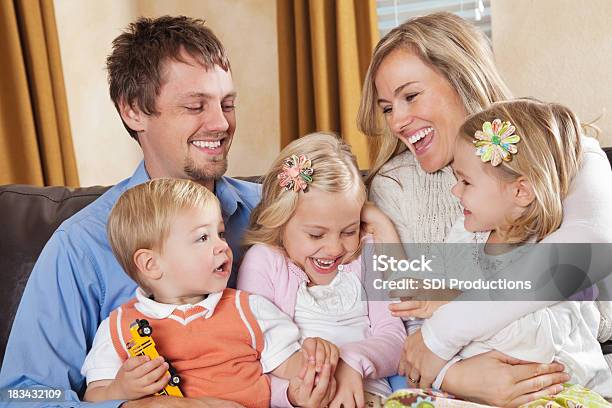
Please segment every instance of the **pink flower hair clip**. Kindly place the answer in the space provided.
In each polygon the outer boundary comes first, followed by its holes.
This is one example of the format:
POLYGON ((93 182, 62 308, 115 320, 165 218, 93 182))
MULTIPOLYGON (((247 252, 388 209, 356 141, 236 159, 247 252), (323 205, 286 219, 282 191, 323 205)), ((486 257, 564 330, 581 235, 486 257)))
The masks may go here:
POLYGON ((288 191, 292 190, 296 192, 302 191, 306 192, 308 188, 308 184, 312 183, 313 179, 312 176, 314 172, 311 161, 307 159, 305 155, 292 155, 284 160, 281 173, 277 177, 279 180, 279 185, 288 191))
POLYGON ((476 147, 476 155, 480 156, 483 162, 490 161, 493 166, 497 166, 503 161, 510 161, 513 155, 517 153, 517 148, 515 144, 520 141, 520 137, 514 133, 515 127, 508 121, 503 122, 499 119, 495 119, 492 123, 487 121, 483 123, 482 131, 479 130, 475 132, 475 139, 473 142, 476 147))

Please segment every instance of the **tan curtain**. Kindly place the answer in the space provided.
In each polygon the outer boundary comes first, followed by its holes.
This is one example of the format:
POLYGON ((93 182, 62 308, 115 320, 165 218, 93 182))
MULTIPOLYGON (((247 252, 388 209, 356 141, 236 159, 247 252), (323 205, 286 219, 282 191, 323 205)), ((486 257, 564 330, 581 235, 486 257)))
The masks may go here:
POLYGON ((377 18, 375 0, 277 0, 280 89, 281 141, 282 148, 294 139, 314 131, 337 131, 351 146, 358 159, 360 168, 368 168, 373 152, 366 137, 357 130, 356 119, 363 81, 373 49, 378 40, 377 18))
POLYGON ((79 182, 70 129, 57 32, 52 0, 1 0, 0 5, 0 53, 3 61, 0 65, 0 184, 21 183, 40 185, 63 185, 78 186, 79 182))

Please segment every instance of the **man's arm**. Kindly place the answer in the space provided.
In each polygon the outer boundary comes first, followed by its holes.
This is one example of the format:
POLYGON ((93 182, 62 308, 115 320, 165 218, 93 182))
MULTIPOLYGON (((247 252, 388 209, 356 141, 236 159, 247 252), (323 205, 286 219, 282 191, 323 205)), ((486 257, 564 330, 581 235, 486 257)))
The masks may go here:
MULTIPOLYGON (((64 390, 66 401, 78 401, 77 391, 83 387, 84 379, 80 373, 80 369, 98 324, 100 291, 100 281, 91 259, 83 254, 78 254, 71 240, 64 231, 57 231, 44 248, 30 276, 23 295, 12 327, 0 376, 0 389, 29 388, 39 386, 64 390)), ((117 406, 119 401, 111 405, 117 406)))

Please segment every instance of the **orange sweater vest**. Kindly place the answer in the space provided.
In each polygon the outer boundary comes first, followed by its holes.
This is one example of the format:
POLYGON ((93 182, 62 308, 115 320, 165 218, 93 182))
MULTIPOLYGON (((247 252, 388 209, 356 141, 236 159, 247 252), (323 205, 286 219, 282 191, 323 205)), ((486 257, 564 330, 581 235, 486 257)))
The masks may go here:
POLYGON ((159 354, 172 364, 181 378, 181 390, 186 397, 209 396, 234 401, 248 407, 270 407, 270 385, 268 377, 263 373, 260 358, 264 343, 263 334, 249 306, 248 293, 227 288, 224 292, 211 318, 203 318, 204 308, 197 306, 185 312, 176 309, 170 317, 163 319, 153 319, 142 314, 135 307, 137 299, 133 299, 112 312, 110 316, 110 329, 114 347, 120 357, 125 360, 129 357, 125 345, 130 339, 129 325, 136 319, 147 319, 153 330, 153 334, 159 354))

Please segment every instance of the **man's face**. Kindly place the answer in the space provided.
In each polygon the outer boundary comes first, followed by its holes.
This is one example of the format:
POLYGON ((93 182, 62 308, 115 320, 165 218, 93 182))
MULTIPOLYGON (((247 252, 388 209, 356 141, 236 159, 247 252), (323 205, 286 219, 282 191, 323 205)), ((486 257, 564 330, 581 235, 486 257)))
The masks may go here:
POLYGON ((152 178, 161 177, 185 178, 201 182, 212 181, 222 176, 227 168, 227 156, 235 129, 235 94, 231 73, 216 65, 207 69, 184 51, 182 57, 187 63, 171 60, 165 63, 163 71, 163 83, 156 101, 157 115, 142 115, 142 130, 139 134, 139 139, 143 152, 147 171, 152 178))

